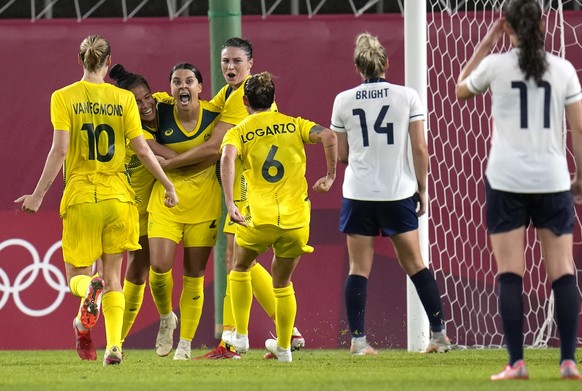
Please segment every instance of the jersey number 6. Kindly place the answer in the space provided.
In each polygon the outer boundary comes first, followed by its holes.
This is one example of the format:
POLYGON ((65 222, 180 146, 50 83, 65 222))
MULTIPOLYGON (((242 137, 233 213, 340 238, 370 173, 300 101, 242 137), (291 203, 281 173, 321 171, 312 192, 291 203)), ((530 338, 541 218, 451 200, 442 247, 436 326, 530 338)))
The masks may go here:
POLYGON ((265 161, 262 166, 262 175, 264 179, 268 182, 273 183, 277 182, 283 178, 284 172, 284 167, 282 163, 274 158, 277 151, 278 151, 278 146, 272 145, 270 149, 267 157, 265 161), (274 176, 268 171, 272 168, 274 168, 274 176))

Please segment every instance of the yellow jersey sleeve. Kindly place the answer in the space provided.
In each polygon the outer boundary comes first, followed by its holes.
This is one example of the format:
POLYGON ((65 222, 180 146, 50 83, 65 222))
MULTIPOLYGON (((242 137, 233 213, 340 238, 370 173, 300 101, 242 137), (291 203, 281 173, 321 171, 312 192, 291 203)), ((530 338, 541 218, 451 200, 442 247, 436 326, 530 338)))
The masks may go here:
POLYGON ((174 104, 175 101, 173 97, 166 92, 156 92, 152 94, 152 97, 158 102, 160 102, 170 104, 174 104))

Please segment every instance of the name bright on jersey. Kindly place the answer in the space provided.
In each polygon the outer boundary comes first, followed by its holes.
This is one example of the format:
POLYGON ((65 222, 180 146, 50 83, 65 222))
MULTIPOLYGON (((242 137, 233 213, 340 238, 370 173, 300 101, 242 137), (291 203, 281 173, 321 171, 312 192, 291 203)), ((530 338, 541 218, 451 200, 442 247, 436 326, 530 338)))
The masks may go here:
POLYGON ((387 97, 389 88, 381 88, 383 89, 368 90, 370 91, 365 90, 357 91, 356 94, 356 98, 357 100, 362 99, 370 99, 383 98, 387 97))
POLYGON ((290 134, 295 133, 296 129, 295 124, 291 123, 284 123, 282 124, 275 124, 271 126, 267 126, 265 129, 259 128, 241 135, 241 140, 243 144, 253 140, 255 136, 259 137, 272 135, 279 134, 290 134))

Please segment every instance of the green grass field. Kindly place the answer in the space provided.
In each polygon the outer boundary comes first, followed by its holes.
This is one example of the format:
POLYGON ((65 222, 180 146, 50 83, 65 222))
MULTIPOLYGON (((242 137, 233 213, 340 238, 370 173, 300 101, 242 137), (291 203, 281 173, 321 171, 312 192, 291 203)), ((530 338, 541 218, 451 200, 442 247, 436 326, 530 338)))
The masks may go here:
MULTIPOLYGON (((567 381, 559 379, 558 360, 559 352, 555 349, 526 350, 526 359, 530 375, 530 381, 491 382, 488 376, 501 370, 507 358, 505 350, 458 350, 445 354, 435 354, 427 355, 399 350, 381 350, 378 356, 351 356, 347 350, 304 350, 294 353, 292 364, 262 360, 263 350, 254 350, 248 353, 240 360, 229 360, 174 362, 171 355, 166 358, 158 358, 152 350, 125 350, 126 360, 119 366, 103 367, 101 361, 94 362, 80 361, 74 351, 0 351, 0 390, 89 390, 93 391, 126 390, 225 390, 247 391, 266 390, 297 391, 342 390, 358 391, 363 390, 442 390, 453 391, 502 390, 521 391, 550 390, 554 391, 580 389, 582 382, 567 381)), ((200 349, 191 353, 196 356, 207 352, 200 349)), ((97 351, 102 358, 103 351, 97 351)))

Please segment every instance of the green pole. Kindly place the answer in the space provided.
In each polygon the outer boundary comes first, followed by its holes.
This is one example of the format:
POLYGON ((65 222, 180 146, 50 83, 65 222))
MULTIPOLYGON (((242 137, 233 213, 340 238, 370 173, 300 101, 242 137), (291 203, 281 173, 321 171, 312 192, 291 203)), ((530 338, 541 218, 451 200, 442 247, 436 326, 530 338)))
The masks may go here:
MULTIPOLYGON (((220 58, 222 45, 228 38, 241 36, 241 0, 209 0, 209 12, 210 44, 211 84, 213 97, 224 85, 225 81, 221 69, 221 60, 220 58)), ((226 284, 225 255, 226 251, 226 238, 223 232, 224 222, 224 218, 227 212, 223 200, 222 205, 222 217, 219 224, 217 241, 214 251, 214 282, 215 322, 215 336, 217 339, 221 338, 223 317, 223 300, 225 292, 226 284)))

